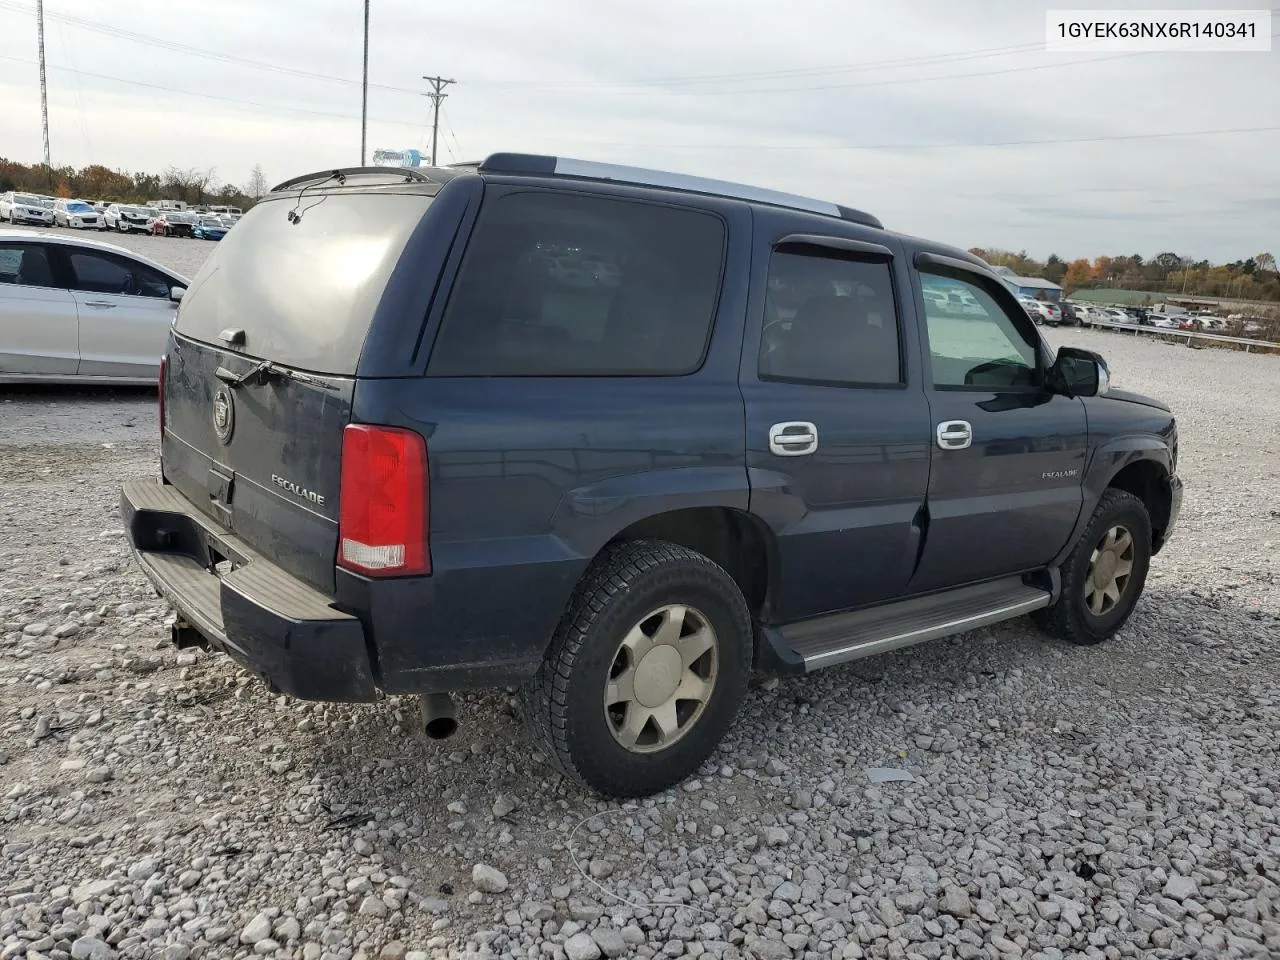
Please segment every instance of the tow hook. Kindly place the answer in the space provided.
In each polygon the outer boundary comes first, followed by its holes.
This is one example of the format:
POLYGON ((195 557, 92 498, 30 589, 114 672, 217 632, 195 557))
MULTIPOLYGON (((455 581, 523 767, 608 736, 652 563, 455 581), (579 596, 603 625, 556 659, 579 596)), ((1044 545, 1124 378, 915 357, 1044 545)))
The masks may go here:
POLYGON ((179 649, 186 649, 195 646, 208 651, 208 644, 204 637, 184 618, 178 617, 174 622, 171 628, 172 643, 179 649))

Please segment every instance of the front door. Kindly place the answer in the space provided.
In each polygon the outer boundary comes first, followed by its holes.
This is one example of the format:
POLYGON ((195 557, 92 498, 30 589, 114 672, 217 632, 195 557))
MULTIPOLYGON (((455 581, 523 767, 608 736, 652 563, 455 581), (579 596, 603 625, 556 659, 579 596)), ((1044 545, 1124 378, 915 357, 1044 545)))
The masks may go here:
POLYGON ((155 379, 177 305, 170 299, 170 279, 147 265, 115 253, 68 247, 65 254, 79 313, 79 376, 145 379, 155 379))
POLYGON ((869 243, 823 246, 824 239, 807 235, 755 251, 769 263, 767 285, 754 290, 740 380, 746 405, 747 459, 751 489, 751 510, 773 529, 778 549, 776 582, 770 585, 769 621, 788 622, 880 601, 901 594, 916 562, 929 463, 929 410, 917 373, 908 362, 893 285, 894 253, 882 246, 878 255, 869 243))
POLYGON ((76 373, 78 359, 77 336, 77 306, 73 295, 56 281, 46 244, 27 241, 0 241, 0 375, 70 376, 76 373))
POLYGON ((912 583, 912 592, 922 592, 1029 570, 1047 564, 1064 547, 1082 507, 1082 480, 1087 452, 1087 427, 1083 401, 1049 392, 1044 385, 1048 355, 1030 318, 999 280, 938 259, 923 263, 915 275, 918 301, 926 319, 928 399, 933 422, 927 532, 921 562, 912 583))

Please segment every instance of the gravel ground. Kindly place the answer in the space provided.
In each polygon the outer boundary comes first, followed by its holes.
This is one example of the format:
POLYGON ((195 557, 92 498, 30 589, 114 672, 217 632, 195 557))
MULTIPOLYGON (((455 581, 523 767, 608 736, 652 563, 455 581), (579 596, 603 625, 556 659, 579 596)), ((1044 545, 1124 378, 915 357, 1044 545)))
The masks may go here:
MULTIPOLYGON (((1075 330, 1055 337, 1104 351, 1118 385, 1166 397, 1179 415, 1187 498, 1179 531, 1155 562, 1145 598, 1120 636, 1098 648, 1066 648, 1019 621, 798 679, 758 683, 730 737, 698 779, 647 802, 608 805, 568 787, 529 749, 507 693, 464 696, 458 736, 438 744, 411 730, 411 701, 357 707, 309 704, 273 697, 221 658, 168 647, 165 609, 130 563, 117 518, 116 484, 157 472, 153 395, 29 390, 0 395, 0 958, 222 957, 359 958, 494 957, 984 957, 1280 957, 1280 762, 1277 758, 1280 514, 1274 483, 1280 452, 1280 359, 1159 344, 1120 335, 1075 330), (912 781, 871 784, 867 767, 908 770, 912 781)), ((131 239, 178 252, 193 241, 131 239)))

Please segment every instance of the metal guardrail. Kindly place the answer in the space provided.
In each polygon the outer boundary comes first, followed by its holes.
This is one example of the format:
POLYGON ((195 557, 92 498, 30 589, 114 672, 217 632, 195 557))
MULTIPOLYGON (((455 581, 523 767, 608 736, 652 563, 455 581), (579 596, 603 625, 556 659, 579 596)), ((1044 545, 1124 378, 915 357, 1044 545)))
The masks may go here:
POLYGON ((1142 333, 1177 339, 1185 338, 1188 345, 1193 339, 1236 344, 1245 346, 1245 352, 1251 352, 1252 347, 1280 350, 1280 343, 1249 338, 1235 337, 1219 334, 1206 333, 1201 331, 1104 321, 1085 320, 1082 326, 1089 327, 1132 331, 1135 335, 1142 333))

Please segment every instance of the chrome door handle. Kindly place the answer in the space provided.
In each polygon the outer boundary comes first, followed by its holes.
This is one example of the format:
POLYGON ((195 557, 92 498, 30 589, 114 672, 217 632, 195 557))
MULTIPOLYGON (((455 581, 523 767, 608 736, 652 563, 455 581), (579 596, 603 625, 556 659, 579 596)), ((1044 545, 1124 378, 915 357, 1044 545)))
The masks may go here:
POLYGON ((791 421, 774 424, 769 431, 769 448, 774 455, 788 457, 805 455, 815 452, 818 446, 818 435, 816 426, 812 422, 791 421))
POLYGON ((958 450, 970 447, 972 440, 972 428, 969 422, 960 420, 939 422, 936 431, 937 444, 940 448, 946 450, 958 450))
POLYGON ((84 305, 97 308, 110 309, 116 307, 115 303, 103 301, 84 301, 84 305))

